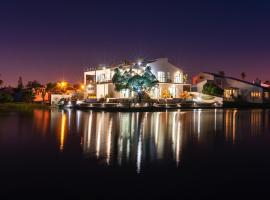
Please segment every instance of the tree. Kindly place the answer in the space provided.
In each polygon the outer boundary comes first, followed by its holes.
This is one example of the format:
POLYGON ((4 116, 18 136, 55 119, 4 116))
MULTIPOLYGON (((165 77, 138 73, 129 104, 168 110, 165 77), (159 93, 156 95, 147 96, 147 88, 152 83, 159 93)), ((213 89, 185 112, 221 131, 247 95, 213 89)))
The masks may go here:
POLYGON ((188 74, 184 74, 183 77, 183 83, 186 83, 188 79, 188 74))
POLYGON ((27 88, 31 88, 32 90, 32 88, 36 89, 42 87, 42 85, 36 80, 32 80, 34 81, 28 81, 27 85, 26 86, 27 88))
POLYGON ((23 93, 23 101, 28 103, 32 103, 35 97, 35 96, 32 90, 24 90, 23 93))
POLYGON ((21 75, 18 80, 18 84, 17 88, 20 90, 22 90, 24 88, 23 83, 21 75))
MULTIPOLYGON (((3 80, 0 79, 0 88, 3 84, 3 80)), ((1 78, 1 73, 0 76, 1 78)))
POLYGON ((246 76, 246 74, 247 73, 243 72, 241 74, 242 79, 245 80, 246 76))
POLYGON ((113 79, 112 77, 112 82, 114 83, 116 91, 120 91, 124 89, 128 89, 132 91, 136 92, 139 98, 140 102, 142 98, 144 93, 148 92, 159 83, 155 76, 151 71, 151 70, 150 66, 147 66, 142 74, 138 74, 136 73, 131 69, 123 73, 117 68, 115 69, 113 79))
POLYGON ((0 102, 12 102, 13 100, 13 98, 11 94, 3 92, 0 92, 0 102))
POLYGON ((50 102, 51 93, 55 92, 57 84, 56 83, 52 83, 50 82, 46 84, 45 89, 42 90, 42 98, 44 103, 46 94, 48 94, 48 99, 50 102))
POLYGON ((115 86, 115 90, 119 92, 124 89, 126 88, 126 81, 129 81, 127 80, 124 81, 124 77, 121 72, 119 68, 117 68, 114 70, 114 74, 112 78, 112 82, 113 82, 115 86))
POLYGON ((213 83, 211 82, 207 82, 209 83, 205 83, 203 87, 202 93, 215 96, 222 96, 224 91, 222 91, 224 90, 213 83))
POLYGON ((170 92, 166 89, 162 91, 162 98, 170 98, 171 97, 170 92))

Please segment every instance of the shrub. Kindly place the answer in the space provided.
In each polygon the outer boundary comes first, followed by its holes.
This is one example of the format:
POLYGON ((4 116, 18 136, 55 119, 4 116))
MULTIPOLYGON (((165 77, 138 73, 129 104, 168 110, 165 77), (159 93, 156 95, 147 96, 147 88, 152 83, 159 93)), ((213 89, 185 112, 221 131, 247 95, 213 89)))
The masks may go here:
POLYGON ((7 93, 0 93, 0 102, 13 102, 13 98, 12 95, 11 95, 7 93))

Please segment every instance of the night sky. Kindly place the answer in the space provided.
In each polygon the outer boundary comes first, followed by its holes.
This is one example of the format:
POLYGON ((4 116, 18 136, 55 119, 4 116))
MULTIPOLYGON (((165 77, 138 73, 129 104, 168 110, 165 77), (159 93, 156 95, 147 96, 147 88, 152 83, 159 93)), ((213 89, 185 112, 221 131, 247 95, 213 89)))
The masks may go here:
POLYGON ((75 83, 81 80, 84 68, 94 65, 116 63, 124 59, 135 59, 139 57, 151 58, 168 57, 171 62, 178 65, 191 76, 201 71, 217 72, 223 70, 228 75, 240 78, 240 74, 243 70, 247 75, 247 80, 252 80, 258 77, 264 80, 270 79, 270 1, 194 1, 165 1, 161 2, 155 1, 150 2, 136 1, 89 1, 89 3, 76 1, 72 3, 51 1, 41 1, 37 3, 24 1, 1 1, 0 6, 0 74, 6 85, 16 85, 19 75, 23 77, 24 82, 36 79, 43 83, 64 79, 75 83))

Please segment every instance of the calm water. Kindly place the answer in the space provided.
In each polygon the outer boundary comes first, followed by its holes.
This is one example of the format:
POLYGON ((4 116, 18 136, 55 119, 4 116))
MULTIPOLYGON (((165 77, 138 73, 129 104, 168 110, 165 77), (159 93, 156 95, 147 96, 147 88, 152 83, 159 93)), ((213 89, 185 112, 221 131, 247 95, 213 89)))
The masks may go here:
POLYGON ((46 195, 57 198, 78 197, 84 196, 89 198, 118 197, 141 198, 145 197, 175 196, 179 198, 197 198, 210 197, 227 198, 259 196, 267 193, 270 180, 270 149, 269 110, 256 109, 252 110, 221 109, 209 110, 193 110, 170 112, 129 113, 58 110, 38 110, 23 112, 0 112, 0 128, 1 192, 10 195, 18 194, 33 195, 46 195))

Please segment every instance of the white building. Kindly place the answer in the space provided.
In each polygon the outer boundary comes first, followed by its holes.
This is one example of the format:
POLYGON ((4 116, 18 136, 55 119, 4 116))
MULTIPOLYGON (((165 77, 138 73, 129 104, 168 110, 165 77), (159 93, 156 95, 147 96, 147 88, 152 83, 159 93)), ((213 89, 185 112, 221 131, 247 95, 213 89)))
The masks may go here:
POLYGON ((221 75, 213 73, 204 72, 194 76, 192 81, 193 85, 196 85, 197 92, 202 92, 204 84, 208 82, 212 82, 224 90, 224 94, 223 95, 224 101, 239 101, 251 103, 269 103, 270 101, 270 91, 269 87, 266 87, 262 86, 260 82, 254 83, 253 83, 235 78, 221 75))
POLYGON ((132 63, 128 63, 112 66, 102 66, 89 69, 84 72, 85 98, 100 98, 104 97, 119 98, 128 98, 133 96, 135 94, 132 92, 127 90, 123 90, 120 92, 115 91, 114 86, 112 82, 112 78, 114 74, 114 69, 118 67, 122 70, 129 70, 132 68, 133 71, 139 74, 143 73, 146 66, 150 66, 153 74, 155 75, 159 82, 158 87, 154 88, 150 93, 151 98, 162 98, 164 95, 164 93, 169 94, 169 97, 178 98, 183 91, 190 91, 190 84, 186 84, 186 81, 182 70, 176 66, 168 62, 168 58, 161 58, 154 60, 143 60, 136 62, 132 63))

